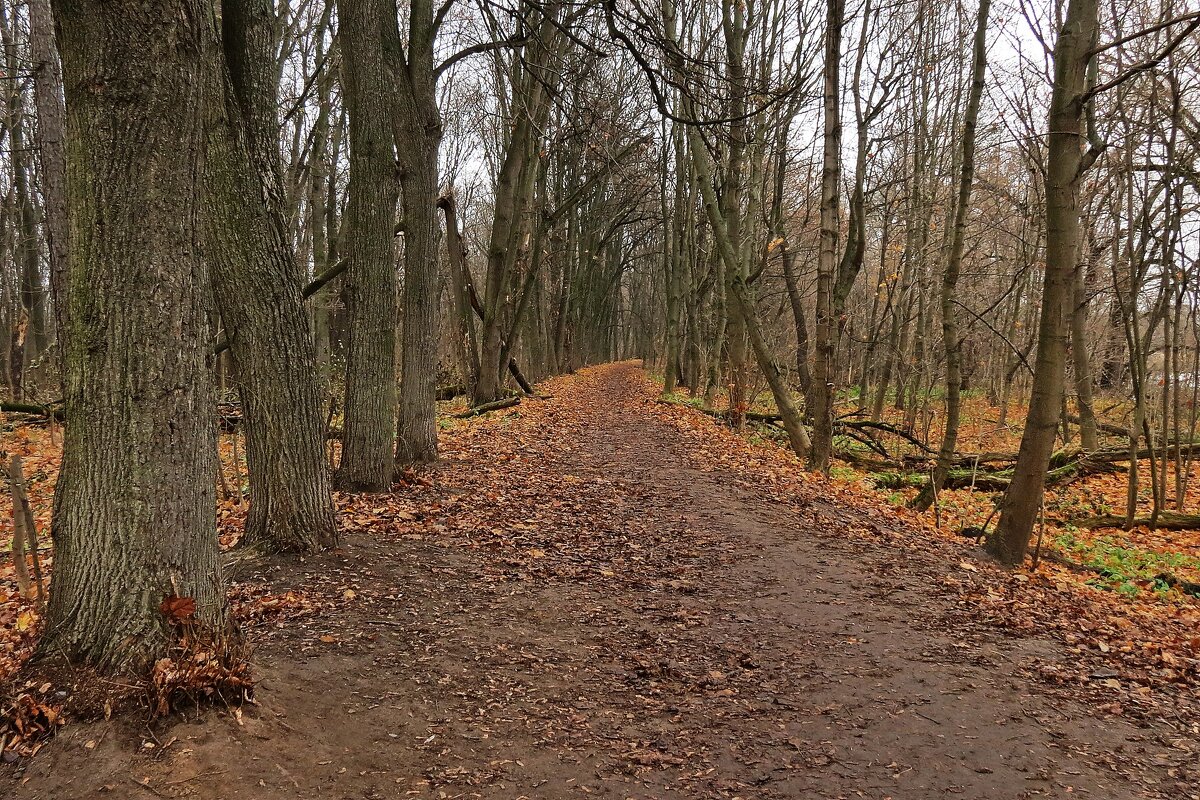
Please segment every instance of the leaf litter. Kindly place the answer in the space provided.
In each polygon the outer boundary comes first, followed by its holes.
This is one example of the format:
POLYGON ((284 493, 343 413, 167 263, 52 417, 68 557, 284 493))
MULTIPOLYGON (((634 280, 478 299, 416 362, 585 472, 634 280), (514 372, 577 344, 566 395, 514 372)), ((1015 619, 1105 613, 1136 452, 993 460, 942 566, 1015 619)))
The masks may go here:
MULTIPOLYGON (((656 391, 641 371, 625 363, 548 381, 547 398, 451 425, 442 440, 443 463, 405 478, 392 494, 337 497, 346 544, 337 551, 299 560, 268 558, 231 587, 233 609, 254 648, 263 705, 216 732, 203 718, 178 724, 177 754, 147 756, 112 736, 95 749, 52 748, 21 767, 30 792, 86 786, 100 798, 137 764, 136 782, 169 796, 221 797, 238 786, 259 785, 261 797, 319 797, 323 786, 367 796, 496 797, 592 795, 717 797, 872 796, 923 797, 933 792, 1009 798, 1015 780, 1033 797, 1118 784, 1128 796, 1175 797, 1195 778, 1195 651, 1183 635, 1195 620, 1185 605, 1175 620, 1144 616, 1050 568, 1008 574, 978 559, 962 543, 934 536, 919 522, 846 486, 814 477, 777 447, 749 442, 694 411, 655 403, 656 391), (98 748, 110 757, 93 775, 70 773, 71 759, 94 764, 98 748), (884 743, 888 731, 902 731, 903 743, 884 743), (971 695, 970 708, 946 700, 971 695)), ((38 623, 16 632, 17 611, 4 629, 29 652, 38 623)), ((240 509, 222 508, 222 533, 237 529, 240 509)), ((30 725, 57 725, 36 706, 30 725)), ((101 739, 92 726, 79 723, 79 738, 101 739)))

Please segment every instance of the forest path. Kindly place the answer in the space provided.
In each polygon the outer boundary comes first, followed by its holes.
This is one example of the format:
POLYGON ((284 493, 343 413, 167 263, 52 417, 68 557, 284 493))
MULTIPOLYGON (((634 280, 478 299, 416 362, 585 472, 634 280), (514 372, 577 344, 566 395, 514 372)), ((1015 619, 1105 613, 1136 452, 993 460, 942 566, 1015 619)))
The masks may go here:
POLYGON ((15 798, 187 797, 192 798, 863 798, 1190 797, 1197 789, 1158 732, 1088 715, 1089 709, 1027 678, 1028 667, 1070 663, 1072 655, 1046 639, 1010 637, 987 628, 952 623, 960 609, 939 591, 945 554, 908 551, 845 535, 844 526, 864 521, 816 496, 791 507, 768 501, 732 464, 700 464, 676 415, 695 414, 654 404, 652 388, 634 364, 598 367, 549 383, 553 397, 478 421, 446 438, 445 459, 428 480, 414 480, 391 495, 345 502, 345 548, 298 563, 281 558, 236 591, 255 647, 260 705, 237 714, 214 710, 152 731, 131 718, 68 726, 13 785, 15 798))

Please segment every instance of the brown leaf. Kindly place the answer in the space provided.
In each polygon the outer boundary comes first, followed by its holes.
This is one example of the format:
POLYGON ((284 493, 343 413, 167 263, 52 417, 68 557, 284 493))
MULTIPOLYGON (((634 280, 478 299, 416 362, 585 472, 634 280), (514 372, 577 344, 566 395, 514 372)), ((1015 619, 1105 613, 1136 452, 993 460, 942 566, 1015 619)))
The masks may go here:
POLYGON ((192 619, 196 612, 196 603, 193 597, 181 597, 174 595, 166 595, 160 605, 160 610, 174 625, 192 619))

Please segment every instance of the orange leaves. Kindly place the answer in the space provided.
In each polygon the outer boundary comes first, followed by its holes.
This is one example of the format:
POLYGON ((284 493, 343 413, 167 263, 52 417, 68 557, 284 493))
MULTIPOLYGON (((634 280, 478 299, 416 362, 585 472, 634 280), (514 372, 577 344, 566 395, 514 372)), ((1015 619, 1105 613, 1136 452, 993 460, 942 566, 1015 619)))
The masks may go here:
POLYGON ((196 603, 193 597, 180 597, 173 595, 165 595, 159 610, 167 617, 169 622, 174 625, 180 625, 190 621, 194 618, 196 611, 196 603))
POLYGON ((185 637, 172 650, 170 655, 156 661, 151 673, 149 691, 152 710, 155 716, 163 716, 184 703, 219 700, 230 705, 250 700, 253 687, 247 655, 237 643, 222 637, 207 639, 185 637))
MULTIPOLYGON (((678 404, 652 404, 653 413, 675 424, 688 459, 700 470, 720 473, 732 484, 757 497, 765 497, 818 526, 895 549, 897 561, 913 558, 904 550, 917 550, 941 563, 942 578, 933 577, 942 592, 958 600, 960 625, 984 623, 1024 635, 1055 635, 1078 654, 1078 664, 1055 671, 1054 682, 1106 693, 1120 692, 1132 699, 1108 705, 1112 713, 1146 713, 1147 708, 1166 708, 1200 683, 1200 602, 1177 592, 1163 592, 1149 579, 1134 597, 1088 584, 1096 572, 1081 573, 1044 561, 1037 571, 1008 573, 965 554, 976 551, 952 533, 963 526, 981 524, 992 511, 994 497, 988 492, 959 490, 941 492, 939 514, 913 512, 904 505, 915 490, 898 496, 867 488, 863 473, 841 466, 831 481, 808 474, 786 449, 771 441, 752 442, 702 414, 678 404)), ((1125 477, 1101 474, 1050 492, 1045 547, 1055 547, 1061 530, 1053 524, 1054 514, 1095 503, 1123 509, 1125 477)), ((981 397, 967 397, 960 437, 961 447, 978 452, 1016 452, 1021 430, 997 424, 997 412, 981 397)), ((1102 531, 1130 549, 1194 557, 1200 555, 1200 532, 1138 531, 1128 534, 1102 531)), ((1200 474, 1194 480, 1185 506, 1200 507, 1200 474)), ((1171 556, 1172 569, 1190 576, 1188 559, 1171 556)), ((941 414, 934 414, 929 435, 935 442, 940 436, 941 414)), ((1023 418, 1022 409, 1010 406, 1009 419, 1023 418)), ((902 412, 886 409, 893 422, 902 423, 902 412)), ((1143 465, 1142 487, 1150 486, 1151 478, 1143 465)), ((1096 534, 1081 531, 1075 535, 1085 539, 1096 534)))
POLYGON ((233 588, 231 599, 235 616, 243 626, 251 626, 268 622, 281 626, 287 622, 301 619, 315 614, 319 608, 318 603, 303 593, 292 590, 276 594, 255 594, 263 588, 239 584, 233 588))
POLYGON ((5 762, 14 761, 22 757, 32 757, 66 720, 61 703, 53 703, 48 696, 52 685, 46 684, 36 688, 30 683, 16 697, 11 704, 0 712, 0 754, 5 762))

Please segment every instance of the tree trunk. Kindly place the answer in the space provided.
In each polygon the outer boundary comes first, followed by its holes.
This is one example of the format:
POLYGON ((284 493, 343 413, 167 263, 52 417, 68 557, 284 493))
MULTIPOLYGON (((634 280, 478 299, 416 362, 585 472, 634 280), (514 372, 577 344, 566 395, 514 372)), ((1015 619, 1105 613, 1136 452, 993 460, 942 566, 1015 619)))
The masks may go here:
MULTIPOLYGON (((746 323, 751 345, 761 370, 770 387, 793 451, 800 458, 808 457, 812 445, 791 392, 762 335, 753 299, 750 295, 744 278, 740 277, 726 284, 741 317, 746 323)), ((697 172, 697 182, 714 237, 714 243, 727 272, 738 272, 738 256, 713 185, 713 172, 710 155, 695 129, 689 131, 690 141, 697 172)), ((745 409, 738 410, 730 407, 730 421, 741 420, 744 426, 745 409)))
POLYGON ((349 113, 350 142, 346 253, 349 263, 344 288, 349 319, 343 445, 340 464, 335 476, 335 487, 348 491, 383 491, 389 488, 393 477, 393 445, 397 407, 396 362, 397 287, 394 242, 398 188, 392 133, 386 112, 392 99, 385 90, 388 79, 383 49, 385 19, 394 14, 394 4, 383 0, 339 0, 338 11, 344 70, 343 100, 349 113))
POLYGON ((796 339, 796 358, 797 380, 801 392, 807 395, 811 390, 812 380, 809 368, 809 358, 808 335, 805 313, 795 268, 795 254, 786 241, 780 244, 782 267, 790 308, 792 312, 796 339))
POLYGON ((222 17, 223 62, 215 58, 211 100, 214 113, 206 163, 206 239, 209 244, 214 294, 235 363, 235 377, 243 408, 251 504, 245 534, 247 543, 283 551, 308 552, 337 542, 313 335, 301 294, 302 284, 283 210, 284 202, 278 159, 277 89, 270 56, 275 14, 271 0, 225 0, 222 17))
POLYGON ((824 146, 820 212, 820 244, 817 275, 816 329, 810 410, 813 423, 813 440, 809 458, 810 468, 828 473, 832 448, 832 440, 836 335, 833 302, 839 231, 838 199, 840 178, 841 134, 839 79, 841 66, 841 40, 844 11, 843 0, 827 0, 824 67, 824 146))
POLYGON ((198 624, 221 632, 225 624, 225 586, 220 574, 215 526, 215 445, 212 419, 211 336, 208 320, 209 281, 198 245, 205 121, 204 96, 214 49, 211 8, 201 0, 132 4, 80 0, 55 6, 66 89, 68 214, 72 244, 68 276, 69 327, 65 333, 66 415, 62 471, 57 485, 52 527, 56 558, 46 631, 39 645, 40 656, 113 673, 146 669, 169 647, 173 629, 159 607, 166 595, 193 598, 198 624))
POLYGON ((945 354, 946 418, 937 462, 929 483, 913 501, 914 506, 923 510, 930 506, 944 483, 955 456, 961 415, 962 364, 962 342, 959 331, 957 308, 957 287, 963 259, 968 215, 973 187, 976 128, 986 72, 987 26, 990 0, 980 0, 973 43, 972 81, 963 120, 963 135, 959 181, 950 246, 941 288, 941 304, 943 339, 945 354))
POLYGON ((54 25, 49 0, 29 0, 30 40, 34 71, 34 99, 38 121, 38 147, 41 169, 41 184, 46 220, 45 226, 49 257, 51 297, 60 333, 66 326, 64 289, 67 266, 68 240, 65 151, 65 111, 61 66, 55 42, 54 25))
POLYGON ((388 50, 402 54, 390 61, 392 80, 398 86, 392 106, 393 134, 401 167, 405 224, 403 306, 403 338, 401 350, 401 385, 395 463, 397 469, 416 463, 427 463, 437 460, 436 391, 439 284, 436 211, 439 148, 443 130, 435 96, 434 53, 434 12, 430 0, 411 0, 406 59, 394 23, 388 32, 396 38, 388 50))
POLYGON ((440 199, 438 204, 443 210, 446 234, 448 263, 458 319, 457 324, 456 342, 466 394, 472 395, 480 372, 479 353, 471 297, 472 288, 466 260, 466 253, 458 223, 456 198, 451 194, 440 199))
POLYGON ((1054 49, 1054 82, 1049 119, 1049 146, 1046 177, 1046 262, 1037 350, 1030 405, 1012 482, 1002 501, 999 525, 987 544, 987 550, 1005 564, 1016 565, 1022 563, 1042 498, 1046 471, 1053 448, 1065 377, 1068 302, 1072 299, 1072 277, 1077 264, 1080 233, 1079 184, 1084 165, 1081 153, 1083 106, 1089 51, 1097 39, 1097 0, 1070 0, 1065 20, 1054 49))
POLYGON ((1085 277, 1089 267, 1087 263, 1079 263, 1074 272, 1072 307, 1070 327, 1071 339, 1071 351, 1079 415, 1078 420, 1082 445, 1085 450, 1096 450, 1099 446, 1098 424, 1094 410, 1094 400, 1087 334, 1088 299, 1085 277))

